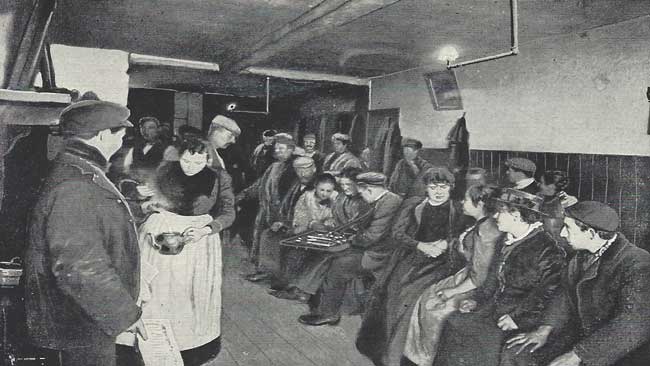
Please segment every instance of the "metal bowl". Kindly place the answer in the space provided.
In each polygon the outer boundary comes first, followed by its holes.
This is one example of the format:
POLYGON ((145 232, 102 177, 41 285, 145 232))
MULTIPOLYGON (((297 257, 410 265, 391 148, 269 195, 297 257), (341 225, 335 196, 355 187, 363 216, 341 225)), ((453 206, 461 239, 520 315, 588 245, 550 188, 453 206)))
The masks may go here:
POLYGON ((165 232, 155 236, 154 238, 152 234, 149 235, 152 237, 151 244, 160 254, 167 255, 174 255, 178 254, 182 251, 185 244, 185 239, 181 233, 177 232, 165 232))

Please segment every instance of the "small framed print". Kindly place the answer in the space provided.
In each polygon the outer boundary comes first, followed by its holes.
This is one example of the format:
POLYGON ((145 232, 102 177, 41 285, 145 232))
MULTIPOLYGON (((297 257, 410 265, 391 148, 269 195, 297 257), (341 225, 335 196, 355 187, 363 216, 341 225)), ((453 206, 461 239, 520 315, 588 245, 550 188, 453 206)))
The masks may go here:
POLYGON ((437 71, 424 74, 430 96, 435 110, 462 110, 463 108, 462 100, 456 77, 454 70, 445 70, 441 71, 437 71))

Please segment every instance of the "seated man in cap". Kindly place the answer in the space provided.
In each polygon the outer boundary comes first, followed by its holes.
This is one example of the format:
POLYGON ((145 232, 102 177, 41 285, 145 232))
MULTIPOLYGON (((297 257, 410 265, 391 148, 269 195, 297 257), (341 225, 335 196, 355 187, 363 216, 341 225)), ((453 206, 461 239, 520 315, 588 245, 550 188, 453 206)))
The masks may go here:
POLYGON ((322 170, 337 176, 343 168, 350 167, 362 168, 363 166, 358 157, 357 157, 349 151, 349 146, 351 139, 349 135, 340 133, 336 133, 331 136, 334 151, 324 158, 322 170))
POLYGON ((124 197, 105 175, 109 158, 120 149, 126 128, 133 126, 127 119, 130 113, 128 109, 117 104, 101 101, 82 101, 65 108, 60 117, 61 132, 66 137, 64 150, 59 153, 41 191, 29 228, 29 239, 25 254, 25 304, 28 336, 34 345, 61 352, 62 363, 67 366, 84 365, 116 365, 116 336, 127 330, 137 331, 146 338, 146 333, 140 317, 142 311, 136 302, 139 294, 140 267, 138 237, 133 217, 124 197))
POLYGON ((271 274, 260 265, 258 255, 262 245, 262 233, 274 224, 279 221, 282 203, 287 194, 298 179, 295 171, 292 167, 295 147, 295 141, 285 134, 275 137, 274 151, 277 161, 271 164, 260 178, 236 195, 236 202, 240 203, 245 200, 257 199, 259 206, 255 220, 252 251, 251 256, 257 267, 256 273, 248 275, 247 279, 253 282, 261 281, 269 278, 271 274))
MULTIPOLYGON (((536 355, 544 360, 545 366, 550 358, 560 355, 548 364, 554 366, 603 365, 629 366, 634 365, 647 365, 650 357, 650 253, 630 243, 618 230, 619 218, 615 210, 600 202, 584 201, 567 208, 561 235, 577 253, 570 261, 562 280, 562 289, 549 306, 540 326, 531 332, 519 334, 508 340, 509 351, 523 355, 536 355)), ((533 363, 520 362, 526 365, 533 363)))
POLYGON ((224 149, 233 144, 234 144, 241 133, 240 129, 236 122, 232 119, 218 114, 211 122, 207 137, 212 146, 213 147, 209 150, 210 154, 211 168, 215 169, 219 168, 226 169, 225 163, 216 149, 224 149))
POLYGON ((537 194, 539 190, 538 184, 535 180, 534 175, 536 171, 536 167, 535 163, 528 159, 516 157, 508 159, 505 163, 506 168, 507 166, 506 174, 508 181, 513 185, 511 188, 533 194, 537 194))
POLYGON ((414 139, 406 138, 401 143, 402 147, 403 159, 398 161, 390 178, 388 186, 389 190, 405 198, 416 196, 424 196, 426 188, 422 180, 422 176, 432 165, 427 161, 418 156, 423 144, 419 141, 414 139))
POLYGON ((384 262, 385 253, 392 249, 392 241, 390 235, 390 230, 394 218, 402 202, 401 197, 387 190, 385 186, 386 178, 383 174, 374 172, 359 174, 355 179, 360 194, 364 200, 371 205, 370 210, 359 219, 359 230, 351 239, 351 247, 333 260, 330 266, 320 289, 320 301, 310 314, 299 316, 299 321, 304 324, 317 326, 328 324, 337 324, 340 319, 339 311, 344 297, 347 283, 360 275, 379 273, 384 262))
POLYGON ((274 162, 274 151, 273 147, 274 141, 274 136, 278 133, 274 129, 264 130, 262 136, 263 142, 258 145, 254 150, 250 160, 251 167, 254 171, 254 179, 261 177, 269 166, 274 162))

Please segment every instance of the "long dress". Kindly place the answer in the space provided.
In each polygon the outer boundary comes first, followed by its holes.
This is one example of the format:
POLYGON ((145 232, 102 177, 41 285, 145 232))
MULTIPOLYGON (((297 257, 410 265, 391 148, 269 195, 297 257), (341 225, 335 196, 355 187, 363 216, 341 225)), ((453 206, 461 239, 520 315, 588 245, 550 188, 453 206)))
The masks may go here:
MULTIPOLYGON (((502 349, 505 339, 517 333, 528 332, 538 327, 545 311, 560 285, 561 273, 565 263, 565 253, 555 242, 550 235, 541 228, 542 223, 536 223, 528 234, 518 239, 505 238, 495 266, 482 289, 473 297, 479 304, 477 311, 466 313, 455 312, 449 317, 441 333, 439 346, 433 365, 438 366, 471 366, 475 365, 498 366, 502 360, 502 349), (514 331, 503 331, 497 325, 498 319, 507 313, 519 328, 514 331)), ((530 357, 530 352, 523 352, 521 357, 530 357)))
POLYGON ((457 310, 456 306, 460 300, 470 297, 473 289, 480 287, 485 282, 495 254, 499 249, 502 233, 498 231, 494 218, 488 217, 482 219, 463 233, 459 238, 457 249, 466 259, 468 264, 456 273, 438 282, 427 289, 420 297, 411 316, 404 354, 410 360, 420 366, 430 366, 434 359, 443 325, 449 315, 457 310), (455 290, 454 301, 444 301, 436 294, 443 289, 458 289, 460 286, 465 290, 455 290), (433 306, 443 306, 438 308, 433 306))
POLYGON ((464 264, 464 260, 449 250, 436 258, 430 258, 416 248, 418 242, 433 242, 444 238, 449 242, 462 231, 461 211, 456 202, 450 201, 436 207, 421 197, 413 197, 405 201, 393 227, 393 236, 397 247, 381 277, 376 282, 363 319, 356 344, 360 352, 368 357, 377 365, 398 365, 402 356, 411 315, 419 297, 426 288, 448 276, 464 264))
POLYGON ((142 262, 153 270, 143 274, 142 286, 145 290, 141 295, 143 301, 142 312, 142 319, 168 319, 171 323, 174 336, 181 350, 190 350, 211 342, 220 336, 222 265, 221 242, 219 232, 232 224, 234 215, 232 203, 233 199, 229 177, 224 170, 211 171, 208 167, 194 176, 185 176, 178 162, 172 162, 160 169, 157 180, 157 190, 168 204, 168 209, 153 214, 139 227, 139 238, 142 262), (214 232, 193 243, 188 243, 178 255, 162 255, 151 244, 156 235, 166 232, 183 232, 190 227, 201 228, 209 225, 214 232))

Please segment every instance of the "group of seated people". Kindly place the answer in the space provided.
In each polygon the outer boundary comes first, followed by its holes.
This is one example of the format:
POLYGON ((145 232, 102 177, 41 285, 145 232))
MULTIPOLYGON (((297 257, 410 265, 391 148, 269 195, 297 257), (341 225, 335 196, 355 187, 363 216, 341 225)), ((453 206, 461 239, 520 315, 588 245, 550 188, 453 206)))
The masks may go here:
POLYGON ((650 254, 630 243, 619 230, 620 218, 616 211, 605 204, 592 201, 580 202, 565 192, 569 181, 565 172, 548 170, 535 179, 536 165, 526 158, 510 158, 505 164, 508 188, 487 184, 482 169, 470 169, 466 175, 455 174, 445 167, 435 167, 417 155, 423 145, 414 139, 403 139, 403 156, 390 176, 368 170, 348 149, 350 138, 340 133, 331 137, 336 150, 320 163, 303 154, 296 154, 296 144, 289 134, 276 134, 273 138, 275 159, 255 183, 235 196, 236 203, 255 198, 261 203, 255 220, 254 259, 256 271, 245 277, 251 282, 270 282, 271 296, 308 303, 310 311, 298 317, 298 321, 309 326, 336 325, 347 311, 361 311, 363 319, 355 346, 377 365, 645 365, 650 358, 650 254), (353 230, 348 249, 332 253, 300 249, 279 244, 282 239, 312 230, 332 231, 342 227, 353 230))
MULTIPOLYGON (((423 144, 413 139, 402 140, 403 157, 389 177, 374 170, 350 151, 350 136, 340 133, 332 135, 333 152, 321 158, 313 133, 305 136, 302 149, 291 135, 268 130, 255 155, 261 158, 258 180, 234 196, 217 150, 233 143, 240 131, 234 122, 216 118, 208 135, 209 145, 192 135, 177 147, 177 161, 157 170, 157 187, 169 201, 149 204, 167 208, 177 216, 158 215, 141 226, 142 240, 153 240, 145 234, 178 221, 178 229, 200 245, 189 246, 193 261, 202 260, 200 267, 188 262, 173 266, 187 275, 181 290, 160 289, 178 305, 145 307, 148 316, 176 317, 168 313, 202 304, 200 315, 188 313, 179 338, 187 362, 194 351, 207 347, 214 350, 219 333, 209 331, 218 311, 209 305, 218 302, 204 283, 220 285, 213 266, 219 254, 207 249, 214 248, 215 233, 229 226, 235 218, 235 206, 254 199, 260 203, 255 216, 252 257, 256 271, 245 276, 251 282, 269 282, 271 296, 309 304, 309 312, 298 316, 298 321, 309 326, 336 325, 345 313, 361 313, 363 321, 356 342, 357 348, 377 365, 646 365, 650 355, 650 254, 630 243, 619 231, 620 219, 616 211, 601 202, 579 201, 565 192, 569 181, 565 172, 548 170, 535 179, 536 165, 526 158, 510 158, 505 164, 509 188, 489 184, 481 168, 455 174, 445 167, 436 167, 418 156, 423 144), (343 228, 352 232, 347 249, 336 252, 312 251, 281 245, 282 239, 312 231, 335 231, 343 228)), ((164 269, 169 259, 151 256, 147 261, 164 269)), ((131 153, 134 160, 141 159, 135 148, 131 153)), ((138 195, 155 195, 140 188, 138 195)))

